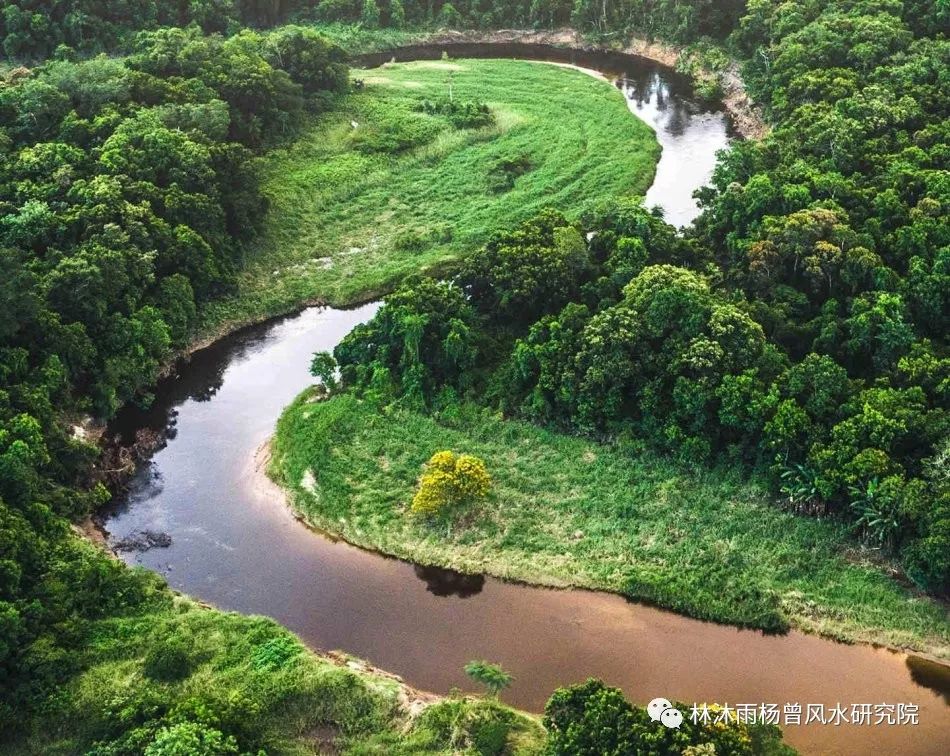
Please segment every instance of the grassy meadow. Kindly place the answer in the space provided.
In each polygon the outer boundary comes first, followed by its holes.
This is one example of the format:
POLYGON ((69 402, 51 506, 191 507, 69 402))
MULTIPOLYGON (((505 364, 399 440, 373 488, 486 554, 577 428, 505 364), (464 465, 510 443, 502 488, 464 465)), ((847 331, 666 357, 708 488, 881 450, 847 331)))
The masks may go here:
POLYGON ((195 728, 193 723, 235 734, 262 753, 301 754, 443 754, 476 753, 481 740, 504 741, 510 754, 541 754, 545 734, 537 718, 517 712, 494 700, 458 697, 441 699, 406 687, 396 678, 345 655, 322 656, 306 649, 296 637, 270 619, 211 610, 158 588, 158 578, 150 577, 156 584, 156 605, 139 615, 106 618, 94 623, 80 654, 68 660, 78 670, 37 718, 32 734, 0 747, 8 755, 93 753, 98 754, 145 753, 237 753, 237 749, 206 734, 183 751, 182 728, 195 728), (176 749, 162 750, 155 744, 177 731, 176 749))
POLYGON ((442 60, 389 65, 351 74, 366 86, 345 99, 339 108, 317 120, 294 145, 268 153, 259 166, 270 206, 263 235, 251 250, 235 296, 209 305, 205 314, 206 329, 213 332, 225 324, 257 319, 316 299, 339 306, 381 295, 410 274, 442 270, 483 242, 494 229, 509 228, 548 205, 580 212, 586 204, 602 196, 643 194, 652 181, 660 149, 650 128, 630 114, 621 93, 608 83, 561 66, 510 60, 442 60), (418 111, 422 103, 450 99, 454 101, 486 103, 494 116, 494 123, 480 128, 458 128, 446 116, 418 111))
POLYGON ((381 411, 347 394, 316 403, 305 392, 282 416, 275 435, 272 475, 290 491, 293 505, 314 525, 360 545, 414 561, 549 585, 586 587, 617 592, 700 618, 778 631, 791 626, 843 640, 883 643, 950 658, 950 627, 944 607, 901 586, 866 551, 842 549, 841 543, 853 543, 839 524, 787 514, 769 503, 758 486, 722 470, 684 469, 663 458, 633 455, 624 449, 488 416, 469 408, 439 419, 401 410, 381 411), (493 479, 493 492, 485 503, 441 521, 425 522, 407 512, 423 464, 434 452, 443 448, 484 458, 493 479))

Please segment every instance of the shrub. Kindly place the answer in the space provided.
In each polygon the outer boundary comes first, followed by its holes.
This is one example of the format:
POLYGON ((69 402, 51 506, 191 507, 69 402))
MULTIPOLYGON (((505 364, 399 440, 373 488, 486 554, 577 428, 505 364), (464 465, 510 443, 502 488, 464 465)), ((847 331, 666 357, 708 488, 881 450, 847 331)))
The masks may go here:
POLYGON ((504 753, 506 748, 510 729, 510 722, 501 719, 484 717, 475 721, 469 726, 471 739, 474 750, 481 756, 496 756, 504 753))
POLYGON ((498 160, 491 169, 488 176, 488 186, 490 191, 494 193, 505 193, 514 187, 516 179, 531 170, 533 166, 528 156, 519 156, 514 158, 498 160))
POLYGON ((337 377, 337 363, 331 352, 324 351, 314 353, 310 366, 310 373, 313 377, 317 378, 326 389, 330 391, 335 390, 338 384, 337 377))
POLYGON ((159 730, 153 742, 145 750, 146 756, 223 756, 227 754, 236 754, 240 751, 234 738, 226 735, 216 729, 195 722, 185 722, 159 730))
POLYGON ((480 128, 494 125, 496 121, 494 115, 487 104, 483 102, 442 99, 436 101, 424 100, 416 107, 417 111, 425 113, 429 115, 444 116, 457 128, 480 128))
MULTIPOLYGON (((679 728, 668 728, 651 719, 645 708, 631 705, 619 689, 606 686, 601 680, 591 679, 583 683, 556 690, 545 707, 543 723, 549 734, 547 753, 551 756, 600 756, 604 754, 731 754, 735 756, 751 756, 755 754, 770 754, 788 756, 796 752, 782 744, 780 728, 769 725, 747 725, 734 719, 734 713, 727 722, 694 723, 686 706, 680 703, 673 704, 683 715, 683 722, 679 728)), ((714 718, 721 710, 711 704, 708 709, 714 718)))
POLYGON ((150 679, 162 682, 173 682, 187 678, 191 673, 192 667, 190 658, 182 642, 176 640, 157 644, 149 650, 144 662, 144 674, 150 679))
POLYGON ((485 686, 491 696, 496 696, 504 689, 510 686, 514 678, 499 665, 493 664, 483 661, 471 661, 465 665, 464 670, 471 679, 485 686))
POLYGON ((303 649, 299 642, 288 635, 282 635, 271 639, 256 648, 252 658, 252 662, 255 668, 260 669, 274 670, 282 668, 292 659, 299 655, 303 649))
POLYGON ((491 489, 491 479, 484 462, 480 459, 471 455, 456 455, 453 451, 437 451, 430 459, 420 479, 418 490, 413 499, 411 506, 412 513, 435 516, 454 506, 471 502, 486 497, 491 489))

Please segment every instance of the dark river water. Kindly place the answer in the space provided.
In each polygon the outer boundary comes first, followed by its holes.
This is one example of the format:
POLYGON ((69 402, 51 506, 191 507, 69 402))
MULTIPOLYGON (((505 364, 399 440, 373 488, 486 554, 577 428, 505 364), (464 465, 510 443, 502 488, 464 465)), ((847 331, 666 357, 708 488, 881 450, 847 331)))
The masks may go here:
MULTIPOLYGON (((124 410, 111 429, 129 439, 137 427, 150 427, 163 433, 167 443, 136 474, 125 497, 109 512, 105 524, 113 544, 144 529, 169 533, 172 545, 122 557, 164 574, 171 586, 224 609, 273 616, 317 649, 342 649, 399 674, 416 687, 437 692, 471 688, 461 668, 467 661, 481 657, 501 664, 517 677, 505 701, 538 712, 554 688, 595 676, 622 688, 641 705, 655 697, 724 703, 820 704, 916 704, 919 725, 817 725, 785 727, 787 741, 809 754, 947 754, 950 750, 950 674, 947 667, 916 657, 867 646, 849 646, 795 632, 780 637, 698 621, 605 594, 536 588, 419 566, 369 553, 311 532, 292 516, 279 493, 261 473, 259 453, 283 408, 311 381, 307 368, 312 352, 332 348, 353 326, 373 316, 378 304, 345 311, 317 308, 241 331, 194 355, 177 375, 158 384, 151 410, 124 410)), ((687 222, 696 212, 685 200, 709 173, 697 161, 710 159, 726 138, 725 118, 691 103, 681 81, 654 66, 610 59, 573 61, 612 74, 625 73, 619 84, 632 98, 632 109, 657 127, 664 150, 657 181, 668 188, 650 192, 671 219, 687 222)))

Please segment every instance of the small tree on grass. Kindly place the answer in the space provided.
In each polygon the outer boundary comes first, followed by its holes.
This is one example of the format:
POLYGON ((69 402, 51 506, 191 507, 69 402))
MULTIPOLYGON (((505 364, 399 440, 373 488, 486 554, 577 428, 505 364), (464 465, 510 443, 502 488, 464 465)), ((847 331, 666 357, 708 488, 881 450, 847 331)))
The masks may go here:
POLYGON ((483 461, 475 456, 463 454, 457 455, 451 451, 438 451, 430 458, 419 481, 419 487, 410 507, 413 513, 428 516, 436 516, 443 513, 452 507, 484 498, 489 493, 491 486, 491 478, 483 461))
POLYGON ((501 691, 509 687, 514 679, 512 675, 506 671, 499 665, 489 663, 485 661, 474 660, 465 665, 464 670, 471 679, 485 686, 490 696, 497 697, 501 691))
POLYGON ((325 351, 314 353, 310 367, 310 372, 312 376, 320 380, 329 392, 337 389, 337 363, 332 353, 325 351))

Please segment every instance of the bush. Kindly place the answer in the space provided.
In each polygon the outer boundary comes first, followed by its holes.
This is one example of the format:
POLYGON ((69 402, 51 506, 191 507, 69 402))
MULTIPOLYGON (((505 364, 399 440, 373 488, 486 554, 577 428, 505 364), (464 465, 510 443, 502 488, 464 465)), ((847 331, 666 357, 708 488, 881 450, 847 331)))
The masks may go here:
POLYGON ((451 451, 438 451, 430 458, 420 479, 419 488, 412 501, 411 508, 413 513, 431 516, 437 516, 452 507, 486 497, 491 489, 491 479, 484 462, 480 459, 471 455, 457 455, 451 451))
POLYGON ((495 697, 504 689, 510 686, 514 678, 499 665, 493 664, 483 661, 471 661, 465 665, 464 670, 471 679, 485 686, 491 696, 495 697))
POLYGON ((511 190, 514 186, 516 179, 532 169, 531 160, 526 156, 519 156, 511 159, 500 159, 491 169, 488 176, 488 187, 491 192, 500 194, 511 190))
POLYGON ((191 660, 182 642, 176 640, 157 644, 149 650, 144 662, 144 675, 153 680, 163 682, 173 682, 183 680, 191 674, 192 668, 191 660))
POLYGON ((439 752, 474 753, 483 756, 495 756, 513 751, 509 747, 509 740, 522 742, 518 735, 524 735, 526 722, 506 708, 493 701, 482 701, 463 698, 449 698, 426 708, 414 721, 413 734, 418 738, 424 738, 428 749, 424 752, 432 752, 437 748, 439 752))
POLYGON ((282 668, 291 660, 299 655, 303 649, 300 643, 288 635, 283 635, 271 639, 255 649, 252 660, 254 667, 258 669, 275 670, 282 668))
POLYGON ((495 125, 495 117, 485 102, 465 101, 443 99, 437 101, 425 100, 418 105, 416 109, 429 115, 439 115, 447 117, 456 128, 479 128, 495 125))
POLYGON ((511 726, 509 722, 503 719, 488 717, 482 717, 473 721, 469 727, 472 744, 475 751, 481 756, 497 756, 504 753, 507 744, 509 731, 511 726))
MULTIPOLYGON (((547 753, 553 756, 600 756, 604 754, 731 754, 735 756, 751 756, 755 754, 773 754, 785 756, 796 753, 781 742, 781 730, 769 725, 747 725, 730 718, 729 722, 693 723, 686 706, 680 703, 672 704, 684 715, 680 728, 669 728, 651 719, 645 708, 630 705, 619 689, 606 686, 601 680, 591 679, 584 683, 556 690, 546 705, 543 723, 549 734, 547 753)), ((716 707, 710 704, 709 711, 715 713, 716 707)))
POLYGON ((234 738, 223 734, 219 730, 193 722, 185 722, 169 727, 165 727, 158 732, 154 740, 145 750, 145 756, 223 756, 227 754, 236 754, 240 751, 234 738))

